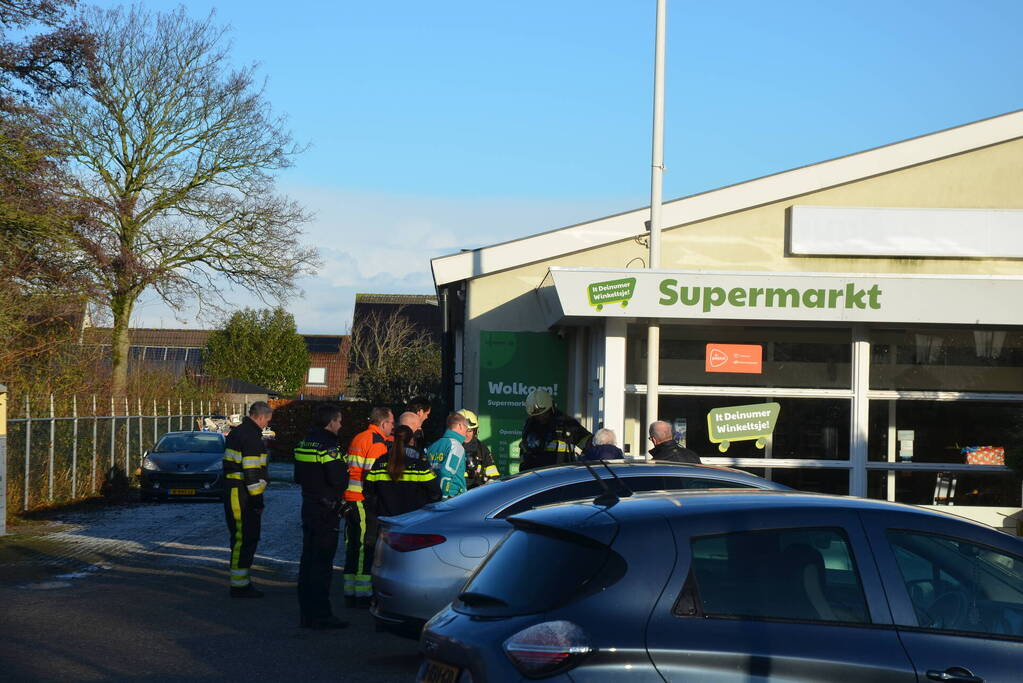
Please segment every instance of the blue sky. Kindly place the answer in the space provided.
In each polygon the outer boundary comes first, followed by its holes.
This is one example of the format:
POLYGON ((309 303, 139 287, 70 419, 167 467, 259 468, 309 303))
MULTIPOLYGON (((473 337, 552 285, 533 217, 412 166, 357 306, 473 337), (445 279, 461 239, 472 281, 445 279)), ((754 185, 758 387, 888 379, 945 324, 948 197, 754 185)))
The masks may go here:
MULTIPOLYGON (((311 146, 280 179, 281 190, 304 202, 318 217, 306 228, 310 241, 320 245, 327 263, 322 273, 301 283, 306 295, 289 303, 303 332, 345 332, 356 292, 430 292, 429 257, 509 239, 647 205, 649 196, 654 0, 394 0, 390 2, 188 1, 187 10, 198 17, 215 8, 218 22, 231 25, 237 63, 260 62, 274 109, 287 115, 295 137, 311 146)), ((1016 0, 816 0, 684 2, 668 0, 665 199, 687 195, 1023 108, 1023 61, 1018 50, 1023 3, 1016 0)), ((149 298, 137 312, 135 325, 174 327, 209 324, 187 310, 176 316, 149 298)), ((147 0, 146 8, 167 9, 178 3, 147 0)), ((240 305, 252 303, 242 292, 226 296, 240 305)))

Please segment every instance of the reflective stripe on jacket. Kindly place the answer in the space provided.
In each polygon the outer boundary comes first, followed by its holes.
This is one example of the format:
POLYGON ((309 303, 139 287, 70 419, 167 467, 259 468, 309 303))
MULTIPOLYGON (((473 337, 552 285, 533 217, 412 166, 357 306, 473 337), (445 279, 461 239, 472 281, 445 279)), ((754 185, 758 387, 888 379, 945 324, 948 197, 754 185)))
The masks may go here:
POLYGON ((251 502, 258 507, 262 505, 262 496, 269 482, 268 463, 269 458, 262 436, 262 429, 247 416, 240 425, 232 429, 226 437, 223 464, 224 473, 228 486, 242 487, 251 497, 257 497, 251 502))
POLYGON ((384 436, 378 425, 370 424, 366 430, 356 435, 352 440, 348 449, 347 461, 349 480, 348 487, 344 494, 345 500, 354 501, 364 501, 363 482, 366 474, 372 467, 375 460, 386 453, 391 439, 384 436))

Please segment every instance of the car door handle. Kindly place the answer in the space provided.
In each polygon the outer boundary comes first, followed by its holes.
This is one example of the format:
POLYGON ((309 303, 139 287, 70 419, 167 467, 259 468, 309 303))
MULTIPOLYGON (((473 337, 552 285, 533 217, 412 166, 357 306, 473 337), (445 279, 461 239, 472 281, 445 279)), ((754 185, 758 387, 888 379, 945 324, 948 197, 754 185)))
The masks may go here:
POLYGON ((925 673, 928 679, 939 681, 947 681, 961 683, 984 683, 984 679, 975 675, 967 669, 962 667, 951 667, 943 671, 935 670, 929 670, 925 673))

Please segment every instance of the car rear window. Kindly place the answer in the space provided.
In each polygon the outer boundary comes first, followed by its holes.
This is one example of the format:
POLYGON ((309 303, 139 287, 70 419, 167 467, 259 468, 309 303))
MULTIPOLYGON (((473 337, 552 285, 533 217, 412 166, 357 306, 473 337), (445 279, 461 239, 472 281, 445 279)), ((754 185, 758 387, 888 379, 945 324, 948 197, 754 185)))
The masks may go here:
POLYGON ((867 623, 869 619, 863 590, 845 532, 836 528, 797 528, 733 533, 693 538, 691 542, 692 557, 691 574, 675 608, 676 615, 855 623, 867 623))
POLYGON ((534 614, 551 610, 612 585, 625 574, 626 564, 622 557, 602 544, 584 537, 532 530, 514 530, 501 542, 488 559, 470 579, 454 603, 456 611, 477 616, 508 616, 534 614))

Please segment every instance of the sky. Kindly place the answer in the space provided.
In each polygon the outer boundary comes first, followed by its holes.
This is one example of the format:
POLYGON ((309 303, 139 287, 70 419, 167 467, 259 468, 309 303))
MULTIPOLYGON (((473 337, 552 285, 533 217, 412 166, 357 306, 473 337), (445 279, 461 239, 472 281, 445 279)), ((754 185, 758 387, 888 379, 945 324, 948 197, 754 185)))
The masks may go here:
MULTIPOLYGON (((309 147, 278 180, 279 190, 304 204, 316 217, 302 229, 325 261, 319 274, 298 282, 304 293, 287 303, 302 333, 344 333, 349 329, 355 292, 433 293, 429 259, 649 205, 655 0, 424 0, 356 1, 191 0, 184 6, 196 17, 215 9, 217 23, 230 25, 236 64, 258 63, 274 111, 286 115, 294 137, 309 147)), ((665 201, 875 147, 1023 108, 1023 64, 1018 47, 1023 5, 1019 0, 718 0, 711 2, 668 0, 664 196, 665 201)), ((147 295, 136 310, 135 327, 208 327, 212 323, 188 309, 175 313, 147 295)), ((222 306, 258 305, 246 293, 227 291, 222 306)), ((140 4, 155 11, 174 8, 179 3, 149 0, 140 4)))

